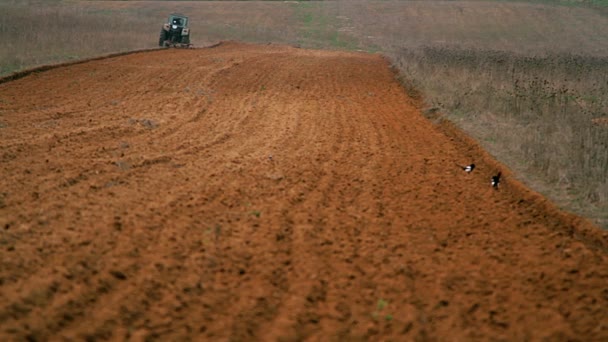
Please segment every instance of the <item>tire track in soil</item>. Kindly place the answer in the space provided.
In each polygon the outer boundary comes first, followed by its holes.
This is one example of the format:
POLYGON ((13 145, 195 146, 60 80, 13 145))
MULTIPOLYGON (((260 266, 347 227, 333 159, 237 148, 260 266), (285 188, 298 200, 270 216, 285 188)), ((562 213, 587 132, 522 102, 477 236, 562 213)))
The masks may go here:
MULTIPOLYGON (((600 340, 608 338, 606 251, 573 238, 569 231, 590 230, 585 221, 568 219, 532 198, 508 177, 501 191, 490 190, 487 180, 499 165, 465 141, 422 117, 415 102, 408 98, 380 56, 354 53, 311 51, 281 46, 226 43, 211 49, 158 51, 99 60, 34 74, 0 85, 0 157, 3 161, 0 200, 0 339, 112 338, 174 340, 200 339, 244 340, 473 339, 571 339, 600 340), (480 159, 478 171, 468 175, 453 165, 480 159)), ((606 236, 596 231, 600 243, 606 236)))

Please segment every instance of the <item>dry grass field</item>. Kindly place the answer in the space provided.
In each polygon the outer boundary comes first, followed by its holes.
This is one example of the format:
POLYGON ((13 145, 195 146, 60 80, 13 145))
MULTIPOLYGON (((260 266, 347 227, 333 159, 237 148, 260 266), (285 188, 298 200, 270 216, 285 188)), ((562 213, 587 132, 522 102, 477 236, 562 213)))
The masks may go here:
POLYGON ((429 104, 429 117, 436 119, 448 118, 472 134, 493 154, 500 158, 517 171, 520 177, 533 187, 549 196, 560 205, 592 218, 604 228, 608 227, 608 127, 605 123, 608 87, 608 60, 603 57, 562 56, 526 57, 508 53, 473 50, 430 49, 402 50, 396 59, 398 66, 405 70, 405 75, 423 91, 429 104), (435 114, 436 109, 446 116, 435 114))

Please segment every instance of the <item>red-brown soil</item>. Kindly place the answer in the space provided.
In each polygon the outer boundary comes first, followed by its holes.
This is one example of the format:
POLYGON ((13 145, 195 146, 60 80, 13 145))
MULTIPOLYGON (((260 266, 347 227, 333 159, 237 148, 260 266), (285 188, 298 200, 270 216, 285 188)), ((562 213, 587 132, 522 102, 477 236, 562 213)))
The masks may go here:
POLYGON ((585 220, 563 213, 512 178, 511 173, 450 125, 429 121, 402 88, 382 56, 358 53, 309 51, 288 47, 226 43, 214 48, 139 53, 57 68, 0 84, 0 340, 116 339, 286 341, 306 339, 328 341, 373 340, 507 340, 608 341, 608 266, 606 234, 585 220), (500 169, 505 176, 498 190, 490 188, 490 177, 500 169), (479 166, 469 175, 455 165, 472 162, 479 166))

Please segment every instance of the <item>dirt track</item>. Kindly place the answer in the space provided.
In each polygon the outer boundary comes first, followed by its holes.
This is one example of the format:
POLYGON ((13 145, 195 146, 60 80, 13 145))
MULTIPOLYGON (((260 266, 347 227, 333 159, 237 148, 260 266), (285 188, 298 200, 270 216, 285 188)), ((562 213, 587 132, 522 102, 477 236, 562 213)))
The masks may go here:
POLYGON ((225 43, 216 48, 149 52, 94 61, 34 74, 0 85, 0 340, 83 338, 186 340, 381 340, 608 340, 608 266, 606 235, 583 220, 561 213, 507 175, 499 190, 491 189, 488 178, 501 167, 476 146, 448 125, 437 125, 424 118, 379 55, 310 51, 287 47, 225 43), (478 169, 468 175, 454 164, 477 163, 478 169))

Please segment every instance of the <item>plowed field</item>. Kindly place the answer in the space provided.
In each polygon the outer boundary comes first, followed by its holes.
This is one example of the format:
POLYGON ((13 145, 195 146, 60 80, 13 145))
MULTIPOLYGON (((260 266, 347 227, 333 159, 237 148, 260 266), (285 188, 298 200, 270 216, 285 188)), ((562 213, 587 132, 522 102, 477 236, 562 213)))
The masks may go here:
POLYGON ((608 264, 606 234, 581 218, 562 213, 540 196, 524 187, 475 143, 448 124, 429 121, 396 80, 388 64, 380 55, 306 50, 283 46, 225 43, 213 48, 137 53, 51 69, 0 84, 0 340, 75 340, 116 339, 178 341, 182 340, 289 341, 415 340, 608 341, 608 264), (504 178, 498 189, 490 187, 490 177, 501 170, 504 178), (477 164, 470 175, 455 164, 477 164))

